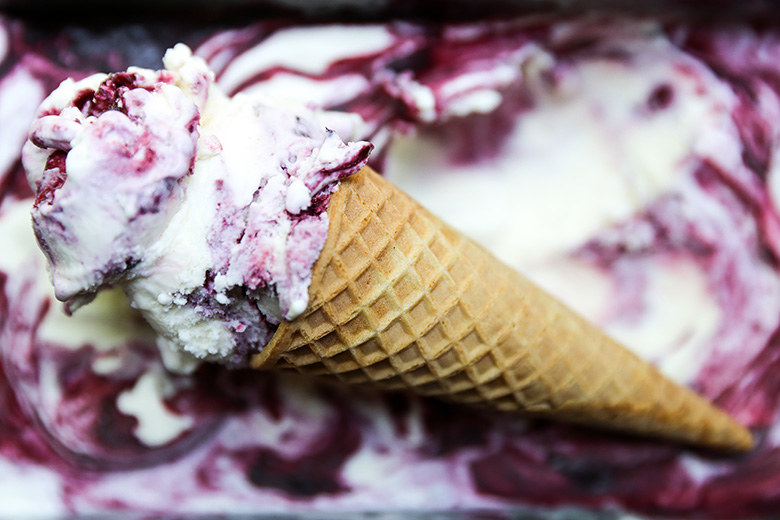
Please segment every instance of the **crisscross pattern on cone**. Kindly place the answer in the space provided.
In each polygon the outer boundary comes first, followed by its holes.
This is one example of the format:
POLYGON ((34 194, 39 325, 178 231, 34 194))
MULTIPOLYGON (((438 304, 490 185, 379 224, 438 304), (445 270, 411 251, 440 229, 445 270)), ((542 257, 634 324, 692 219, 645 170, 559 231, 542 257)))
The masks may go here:
POLYGON ((503 410, 517 410, 561 420, 726 449, 743 450, 752 446, 751 434, 726 414, 689 390, 673 382, 468 238, 448 226, 376 173, 367 168, 343 182, 329 203, 329 237, 313 270, 309 308, 299 319, 282 323, 267 347, 251 361, 255 368, 293 368, 303 373, 334 376, 347 383, 371 383, 389 389, 409 389, 418 393, 464 403, 485 404, 503 410))

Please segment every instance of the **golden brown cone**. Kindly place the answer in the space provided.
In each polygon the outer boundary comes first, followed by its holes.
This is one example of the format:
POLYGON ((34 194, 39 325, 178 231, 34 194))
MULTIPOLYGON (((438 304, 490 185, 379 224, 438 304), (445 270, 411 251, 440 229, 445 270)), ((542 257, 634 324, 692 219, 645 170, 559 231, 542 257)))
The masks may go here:
POLYGON ((293 368, 302 373, 332 375, 347 383, 371 383, 386 389, 407 389, 426 396, 437 396, 458 402, 488 405, 503 410, 516 410, 554 419, 734 451, 748 450, 754 444, 750 433, 723 412, 689 390, 670 381, 652 367, 462 234, 448 226, 368 167, 342 183, 328 205, 330 221, 328 239, 313 270, 309 305, 302 317, 281 324, 268 346, 251 360, 254 368, 293 368))

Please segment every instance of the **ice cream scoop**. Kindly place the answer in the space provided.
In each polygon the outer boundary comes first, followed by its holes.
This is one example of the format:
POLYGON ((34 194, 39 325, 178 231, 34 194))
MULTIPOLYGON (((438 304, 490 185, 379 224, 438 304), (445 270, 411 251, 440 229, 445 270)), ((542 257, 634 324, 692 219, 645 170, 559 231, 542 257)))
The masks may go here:
POLYGON ((34 230, 50 264, 57 297, 74 309, 107 285, 122 285, 160 334, 160 345, 168 367, 185 371, 203 358, 242 364, 248 354, 267 342, 280 320, 292 318, 305 309, 311 268, 324 242, 328 225, 325 205, 338 180, 357 171, 365 162, 372 147, 368 142, 344 142, 330 126, 348 137, 357 120, 346 114, 316 112, 300 106, 238 97, 229 99, 213 86, 212 72, 183 45, 170 50, 164 59, 168 70, 131 69, 115 75, 95 75, 78 82, 67 80, 43 102, 22 155, 28 178, 37 195, 33 211, 34 230))
POLYGON ((24 164, 37 195, 33 213, 34 230, 50 263, 58 299, 80 304, 107 285, 121 285, 160 335, 160 346, 169 366, 185 370, 199 359, 332 374, 347 382, 377 384, 451 399, 723 449, 744 450, 753 446, 750 433, 724 413, 661 374, 461 234, 447 226, 365 165, 372 145, 348 139, 350 120, 301 107, 221 95, 207 67, 181 45, 166 54, 166 71, 136 70, 64 84, 45 101, 24 150, 24 164))

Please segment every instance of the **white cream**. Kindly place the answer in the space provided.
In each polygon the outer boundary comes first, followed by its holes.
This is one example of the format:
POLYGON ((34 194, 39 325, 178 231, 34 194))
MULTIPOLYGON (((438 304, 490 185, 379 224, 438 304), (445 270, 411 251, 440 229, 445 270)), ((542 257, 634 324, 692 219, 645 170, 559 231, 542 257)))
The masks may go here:
POLYGON ((14 273, 22 271, 25 267, 34 266, 36 261, 45 261, 30 230, 30 200, 18 201, 5 200, 0 207, 0 253, 0 271, 8 273, 14 273))
POLYGON ((66 484, 60 476, 55 472, 43 467, 19 464, 0 457, 0 502, 3 508, 2 515, 6 518, 52 518, 68 516, 69 512, 65 504, 59 499, 63 488, 66 484))
POLYGON ((144 373, 137 381, 133 388, 120 394, 117 399, 117 407, 122 413, 135 417, 138 422, 134 430, 136 437, 147 446, 155 447, 164 445, 174 440, 191 427, 193 423, 191 417, 175 414, 165 406, 164 399, 173 394, 173 388, 167 375, 158 369, 144 373))
POLYGON ((719 144, 725 153, 736 147, 730 115, 734 95, 720 85, 704 67, 660 41, 633 56, 631 62, 595 59, 579 61, 565 69, 565 77, 557 89, 532 75, 527 80, 535 107, 521 116, 498 156, 463 166, 451 161, 448 145, 424 134, 397 139, 389 152, 385 175, 451 224, 487 246, 509 264, 522 268, 577 247, 601 230, 636 213, 661 194, 671 190, 678 178, 690 175, 697 162, 690 152, 707 149, 724 134, 732 138, 719 144), (669 107, 650 114, 646 101, 657 86, 667 84, 674 90, 669 107), (699 72, 695 75, 686 73, 670 56, 699 72), (713 80, 703 85, 701 78, 713 80))
POLYGON ((707 280, 699 265, 689 259, 673 258, 657 258, 642 271, 648 277, 639 296, 640 311, 636 317, 611 322, 607 330, 615 339, 631 347, 640 356, 656 363, 663 373, 675 381, 684 384, 692 384, 699 373, 708 350, 722 320, 722 311, 714 297, 707 280))
POLYGON ((118 288, 100 293, 92 303, 72 316, 68 316, 61 305, 53 304, 38 329, 38 336, 42 339, 59 345, 75 348, 90 344, 99 350, 109 350, 122 345, 131 340, 143 335, 144 329, 140 322, 140 317, 129 306, 126 296, 118 288))
POLYGON ((227 92, 231 92, 248 79, 247 71, 269 69, 277 67, 290 69, 311 74, 322 73, 334 63, 342 59, 359 55, 369 55, 387 49, 394 41, 393 35, 383 26, 369 26, 329 25, 329 26, 283 29, 275 32, 258 45, 235 59, 223 72, 219 81, 220 86, 227 92))
POLYGON ((558 297, 567 305, 594 323, 603 324, 608 323, 615 313, 614 303, 616 290, 615 281, 608 273, 584 261, 567 256, 549 258, 546 262, 533 265, 524 271, 536 284, 558 297))
POLYGON ((249 95, 280 99, 289 99, 303 104, 321 107, 334 106, 349 101, 368 89, 370 83, 364 76, 356 74, 345 74, 332 79, 314 79, 296 74, 278 72, 267 80, 253 85, 241 92, 249 95))
MULTIPOLYGON (((11 170, 12 165, 19 157, 19 152, 26 139, 30 124, 34 120, 36 109, 46 95, 41 85, 30 72, 22 66, 17 66, 14 70, 4 77, 0 83, 0 139, 0 183, 11 170)), ((0 24, 0 47, 3 43, 5 34, 2 24, 0 24)), ((3 50, 0 48, 0 62, 1 64, 3 50)))

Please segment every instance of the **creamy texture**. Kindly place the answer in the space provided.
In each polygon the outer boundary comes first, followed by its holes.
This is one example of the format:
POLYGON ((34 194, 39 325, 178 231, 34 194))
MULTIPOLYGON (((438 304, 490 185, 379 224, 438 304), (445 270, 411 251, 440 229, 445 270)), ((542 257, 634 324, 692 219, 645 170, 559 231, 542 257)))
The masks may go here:
MULTIPOLYGON (((166 53, 164 72, 133 68, 112 76, 97 74, 80 81, 67 80, 42 103, 21 157, 36 196, 32 226, 51 265, 56 297, 74 306, 90 299, 104 286, 121 285, 160 335, 159 343, 168 367, 189 370, 197 359, 225 360, 237 363, 266 345, 281 319, 292 319, 306 309, 312 268, 328 235, 327 198, 339 180, 357 171, 365 162, 372 146, 364 142, 345 144, 337 134, 325 126, 327 117, 300 106, 236 96, 228 99, 213 84, 213 73, 182 44, 166 53)), ((348 116, 333 115, 329 118, 343 131, 351 131, 348 116)))
MULTIPOLYGON (((376 24, 352 28, 370 45, 324 49, 309 61, 300 59, 314 37, 337 34, 344 26, 297 27, 265 24, 182 36, 215 72, 215 83, 250 100, 282 96, 352 115, 325 125, 347 137, 353 116, 364 120, 352 130, 378 145, 372 164, 459 226, 681 382, 689 384, 751 426, 760 440, 756 452, 736 458, 443 404, 399 394, 385 394, 205 364, 188 376, 165 371, 154 347, 154 336, 120 291, 105 291, 69 319, 50 293, 42 258, 29 227, 30 192, 13 151, 0 192, 0 496, 21 515, 45 512, 100 516, 115 512, 145 515, 286 512, 380 510, 499 510, 510 516, 529 506, 580 507, 675 518, 741 518, 773 515, 780 505, 780 404, 778 397, 780 291, 777 154, 780 131, 780 32, 775 28, 702 28, 689 24, 661 24, 624 17, 532 18, 468 24, 376 24), (274 61, 254 61, 268 43, 275 47, 274 61)), ((51 91, 72 70, 62 70, 61 33, 24 43, 17 24, 0 81, 0 104, 14 91, 13 118, 34 119, 17 93, 51 91)), ((106 29, 114 48, 131 48, 140 39, 137 27, 106 29)), ((16 143, 24 142, 26 126, 1 120, 0 127, 16 143)), ((72 49, 94 48, 102 36, 82 32, 72 49)), ((163 49, 150 44, 137 54, 159 56, 163 49)), ((142 41, 155 42, 151 28, 142 41)))
MULTIPOLYGON (((534 100, 534 109, 506 134, 501 153, 476 164, 454 159, 440 137, 416 136, 397 140, 385 170, 386 176, 405 187, 435 213, 450 216, 454 225, 486 244, 496 244, 498 255, 507 262, 529 264, 578 247, 600 230, 633 215, 697 168, 696 156, 708 156, 710 141, 734 145, 730 115, 734 103, 732 91, 712 79, 711 72, 660 38, 654 38, 627 62, 598 57, 580 62, 559 81, 551 83, 544 75, 555 69, 553 64, 527 75, 524 82, 534 100), (647 104, 656 89, 668 88, 671 106, 656 111, 647 104), (503 192, 495 190, 493 184, 484 182, 485 175, 508 187, 503 192), (731 139, 721 139, 721 133, 732 131, 731 139), (458 213, 448 210, 453 204, 462 209, 458 213), (425 171, 427 175, 415 175, 416 168, 425 171)), ((539 62, 548 57, 537 50, 526 58, 539 62)), ((479 101, 465 114, 483 112, 479 101)), ((718 161, 721 154, 711 154, 718 161)))
POLYGON ((0 102, 0 119, 3 123, 0 127, 0 185, 4 182, 12 170, 14 162, 18 160, 19 150, 26 138, 26 134, 32 117, 45 94, 42 86, 29 71, 20 68, 11 72, 0 80, 0 87, 4 94, 0 102))

